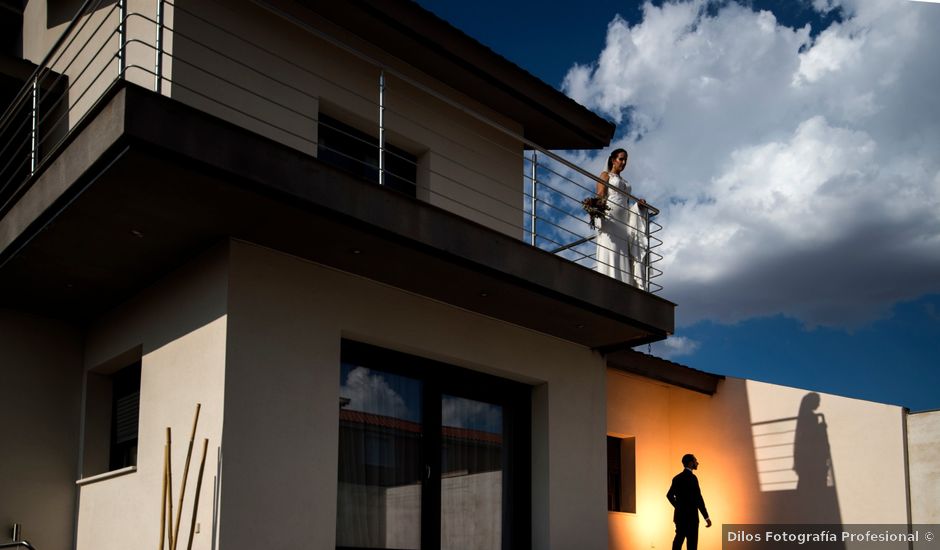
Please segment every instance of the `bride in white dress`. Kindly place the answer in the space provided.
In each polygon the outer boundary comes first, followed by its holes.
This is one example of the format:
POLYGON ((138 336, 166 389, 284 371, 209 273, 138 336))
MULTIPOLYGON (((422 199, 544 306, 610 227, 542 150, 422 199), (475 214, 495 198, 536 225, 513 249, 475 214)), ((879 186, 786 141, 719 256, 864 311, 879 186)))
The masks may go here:
POLYGON ((597 183, 596 195, 605 200, 609 208, 606 217, 602 218, 596 239, 596 270, 599 272, 642 289, 646 289, 646 207, 643 201, 638 202, 630 197, 631 185, 619 175, 627 165, 628 153, 623 149, 615 149, 608 158, 607 171, 601 172, 600 179, 608 184, 597 183))

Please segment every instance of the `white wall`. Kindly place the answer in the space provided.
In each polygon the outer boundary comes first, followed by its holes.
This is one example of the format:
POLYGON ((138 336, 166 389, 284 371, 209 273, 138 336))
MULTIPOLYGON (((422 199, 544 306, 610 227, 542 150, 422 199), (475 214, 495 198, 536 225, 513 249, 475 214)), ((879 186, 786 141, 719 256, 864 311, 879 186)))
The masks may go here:
POLYGON ((203 438, 210 439, 198 514, 200 533, 195 535, 194 548, 209 549, 211 534, 213 477, 216 473, 217 448, 221 445, 226 326, 227 278, 227 247, 222 245, 176 271, 105 316, 89 330, 85 351, 84 368, 91 370, 138 346, 142 349, 140 410, 137 471, 118 477, 83 484, 80 489, 78 550, 117 550, 158 543, 165 432, 167 426, 172 428, 173 509, 176 514, 181 479, 196 403, 202 404, 180 530, 181 546, 186 543, 203 438))
MULTIPOLYGON (((57 98, 42 96, 39 115, 43 120, 40 136, 43 151, 50 149, 66 131, 78 122, 112 83, 120 77, 121 69, 116 55, 120 49, 120 39, 116 30, 121 22, 120 13, 114 1, 100 3, 100 7, 81 18, 61 47, 51 55, 48 67, 55 72, 42 78, 45 87, 58 80, 62 88, 69 87, 68 97, 53 111, 57 98)), ((149 89, 154 88, 155 51, 153 47, 157 26, 151 21, 155 16, 156 0, 126 0, 128 13, 146 16, 132 15, 126 18, 126 79, 149 89)), ((37 64, 41 62, 68 26, 72 17, 83 2, 56 2, 35 1, 26 3, 24 14, 23 52, 25 58, 37 64), (51 9, 56 15, 49 17, 49 4, 59 4, 51 9)))
POLYGON ((940 450, 940 410, 933 411, 910 414, 907 417, 909 463, 911 500, 911 519, 913 524, 940 524, 940 450))
POLYGON ((3 421, 3 442, 0 454, 0 541, 7 542, 13 523, 21 523, 23 537, 40 549, 64 550, 72 546, 75 499, 74 481, 77 470, 80 415, 82 333, 66 323, 0 309, 0 387, 4 393, 0 405, 3 421))
MULTIPOLYGON (((167 64, 174 83, 167 86, 172 97, 312 155, 316 155, 319 112, 324 112, 373 136, 378 136, 379 68, 250 2, 225 2, 204 0, 179 2, 174 14, 173 57, 167 64), (203 44, 222 52, 224 56, 207 49, 203 44)), ((475 221, 514 236, 522 236, 523 176, 523 144, 388 73, 384 100, 386 140, 418 157, 418 197, 475 221)), ((486 107, 465 94, 444 85, 351 33, 320 18, 311 24, 412 79, 520 134, 522 125, 486 107)))
MULTIPOLYGON (((211 0, 183 1, 164 5, 163 94, 311 155, 317 154, 317 124, 321 110, 374 136, 378 135, 378 68, 253 3, 211 0)), ((388 73, 384 104, 386 140, 418 157, 418 198, 518 238, 523 235, 523 144, 388 73)), ((121 19, 113 1, 86 17, 88 24, 76 27, 74 43, 53 57, 53 69, 68 76, 70 92, 65 106, 49 120, 65 117, 48 149, 66 129, 75 125, 121 72, 115 54, 121 49, 116 29, 121 19)), ((147 89, 155 89, 156 0, 128 0, 126 27, 126 79, 147 89)), ((521 124, 448 87, 349 32, 313 15, 312 25, 451 100, 518 134, 524 133, 521 124)), ((38 64, 68 24, 66 20, 47 28, 46 2, 29 2, 24 14, 24 55, 38 64)))
MULTIPOLYGON (((722 381, 715 396, 708 396, 612 370, 608 374, 608 433, 636 437, 637 461, 637 514, 609 513, 610 548, 668 548, 673 536, 672 509, 664 497, 672 476, 681 471, 681 456, 693 452, 701 463, 698 474, 707 508, 715 525, 710 529, 700 526, 700 548, 705 550, 721 548, 721 523, 907 523, 907 505, 902 408, 820 393, 819 413, 825 414, 832 466, 835 474, 834 487, 786 488, 774 491, 761 472, 768 452, 780 452, 784 462, 792 465, 793 447, 781 442, 782 447, 766 448, 768 441, 756 436, 764 422, 796 417, 807 390, 732 378, 722 381)), ((792 430, 793 426, 783 425, 782 431, 792 430)))
POLYGON ((273 547, 333 548, 335 539, 338 460, 338 410, 341 338, 349 338, 536 385, 533 407, 533 535, 535 548, 606 548, 604 483, 605 369, 602 358, 588 349, 341 272, 238 241, 232 247, 231 301, 229 310, 226 385, 226 407, 221 544, 226 549, 251 548, 254 540, 264 540, 273 547))

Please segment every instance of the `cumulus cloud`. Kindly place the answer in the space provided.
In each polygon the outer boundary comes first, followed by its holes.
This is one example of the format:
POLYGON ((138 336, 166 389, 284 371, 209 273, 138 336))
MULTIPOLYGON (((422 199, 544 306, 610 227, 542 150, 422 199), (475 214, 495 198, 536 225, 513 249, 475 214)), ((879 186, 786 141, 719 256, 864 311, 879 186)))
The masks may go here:
MULTIPOLYGON (((940 47, 940 6, 912 2, 816 1, 813 6, 824 12, 840 6, 843 19, 820 32, 781 25, 770 11, 756 12, 742 5, 695 1, 644 6, 642 22, 632 26, 617 16, 608 26, 605 47, 593 64, 572 66, 562 88, 576 100, 620 123, 621 133, 613 146, 624 146, 632 152, 627 174, 638 194, 661 208, 664 295, 679 304, 679 325, 706 319, 728 322, 781 313, 812 325, 856 327, 884 315, 894 303, 940 290, 940 101, 940 67, 931 57, 940 47)), ((606 153, 579 159, 599 169, 606 153)))
POLYGON ((367 368, 359 366, 349 371, 345 383, 341 385, 340 392, 341 397, 350 399, 346 408, 378 415, 387 416, 404 419, 412 419, 407 405, 404 398, 400 394, 389 382, 386 375, 379 373, 373 373, 367 368))
POLYGON ((699 347, 700 343, 687 337, 674 335, 661 342, 657 342, 653 347, 656 355, 668 359, 672 359, 693 354, 699 347))

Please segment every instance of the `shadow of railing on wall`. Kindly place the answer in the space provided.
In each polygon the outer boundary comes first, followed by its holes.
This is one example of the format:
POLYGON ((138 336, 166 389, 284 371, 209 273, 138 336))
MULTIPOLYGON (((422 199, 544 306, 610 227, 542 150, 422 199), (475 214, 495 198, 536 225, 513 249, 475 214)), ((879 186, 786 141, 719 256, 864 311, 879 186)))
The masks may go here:
POLYGON ((841 523, 841 517, 835 473, 829 440, 829 426, 824 415, 816 411, 820 404, 820 395, 812 391, 803 396, 798 416, 786 417, 751 423, 751 427, 761 498, 767 514, 767 523, 819 524, 824 523, 836 525, 841 523))

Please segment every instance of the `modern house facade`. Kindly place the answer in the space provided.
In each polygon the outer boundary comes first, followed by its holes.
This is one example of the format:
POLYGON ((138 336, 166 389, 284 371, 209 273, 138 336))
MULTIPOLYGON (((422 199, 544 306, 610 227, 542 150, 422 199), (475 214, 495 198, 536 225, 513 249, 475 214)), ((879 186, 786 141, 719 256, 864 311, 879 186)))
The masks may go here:
MULTIPOLYGON (((91 0, 82 2, 4 2, 3 28, 21 29, 3 53, 4 113, 0 126, 0 365, 11 444, 0 458, 0 530, 11 524, 37 549, 124 549, 159 543, 166 428, 171 426, 176 493, 195 406, 200 405, 197 442, 209 439, 202 491, 190 481, 182 514, 193 516, 192 548, 627 548, 669 544, 665 486, 686 449, 701 454, 705 494, 718 521, 782 520, 773 513, 791 495, 793 478, 766 478, 758 436, 768 423, 794 424, 804 391, 708 375, 630 350, 672 334, 675 305, 657 294, 655 265, 648 264, 643 289, 607 277, 592 269, 592 231, 580 201, 594 191, 594 175, 551 151, 605 148, 614 126, 415 4, 406 0, 333 3, 302 0, 91 0), (612 453, 620 459, 615 494, 608 473, 612 453)), ((824 414, 837 484, 820 488, 835 522, 934 518, 928 483, 935 483, 936 416, 908 417, 902 409, 824 396, 813 414, 824 414), (865 498, 855 480, 871 464, 851 458, 855 451, 879 459, 881 502, 865 498), (923 476, 925 491, 915 494, 911 476, 923 476), (922 435, 915 449, 906 430, 922 435)), ((647 258, 654 259, 657 239, 646 232, 647 258)), ((719 548, 711 534, 702 547, 719 548)))
MULTIPOLYGON (((606 547, 604 444, 606 364, 600 349, 615 350, 662 339, 673 330, 673 303, 599 274, 565 246, 581 238, 564 227, 586 223, 579 202, 595 182, 549 151, 605 147, 613 126, 411 2, 386 3, 91 1, 81 6, 29 1, 22 6, 22 60, 38 66, 11 97, 1 231, 4 378, 20 390, 8 406, 23 449, 4 458, 1 522, 21 525, 20 535, 38 548, 125 548, 158 543, 166 427, 172 427, 176 495, 195 405, 201 405, 196 441, 208 438, 210 450, 196 517, 194 548, 272 546, 285 548, 386 547, 606 547), (532 151, 542 156, 532 171, 532 151)), ((183 513, 192 510, 192 484, 183 513)))

